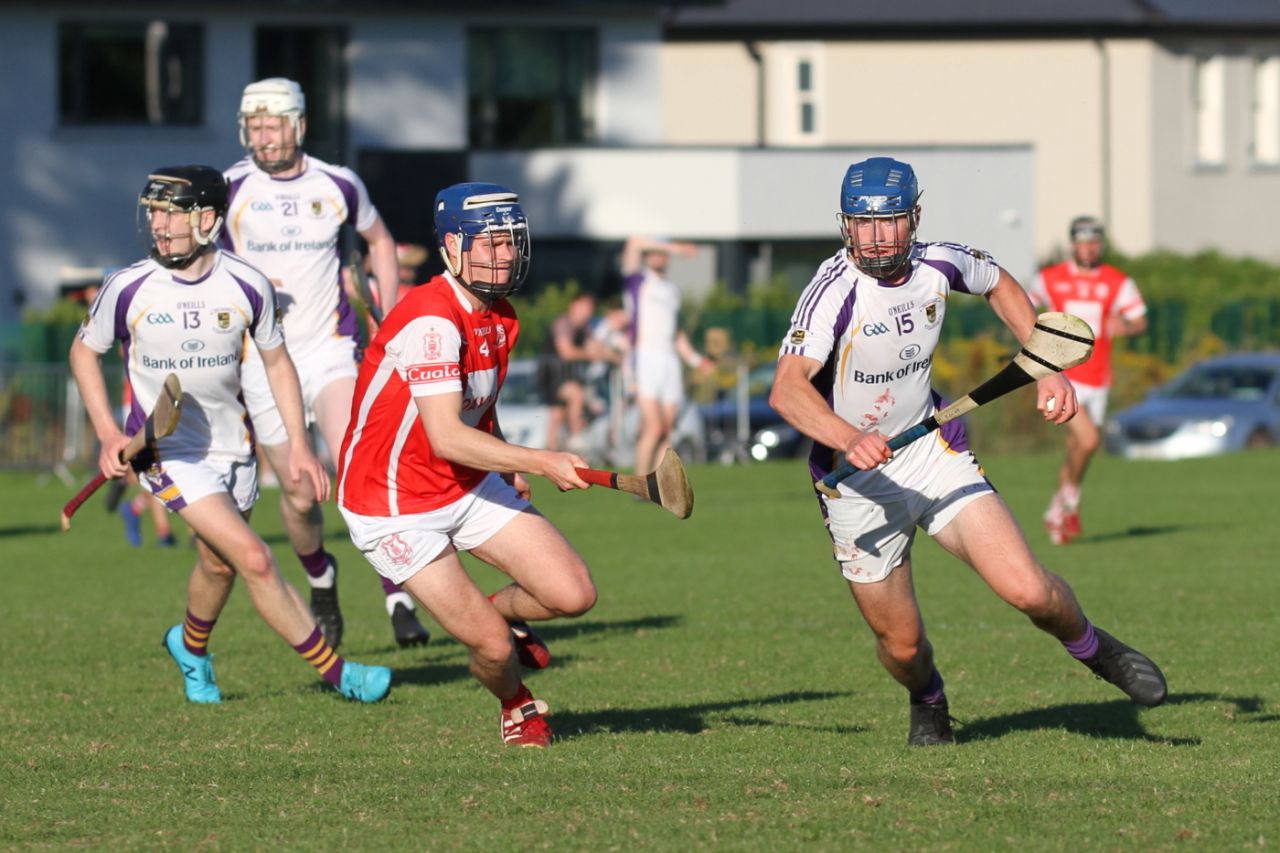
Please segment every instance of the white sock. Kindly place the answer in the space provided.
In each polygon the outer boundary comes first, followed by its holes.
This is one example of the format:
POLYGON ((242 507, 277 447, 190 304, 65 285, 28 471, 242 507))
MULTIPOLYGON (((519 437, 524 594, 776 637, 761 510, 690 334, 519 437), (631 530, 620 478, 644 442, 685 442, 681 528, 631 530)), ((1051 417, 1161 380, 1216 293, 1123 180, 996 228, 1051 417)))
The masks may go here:
POLYGON ((387 596, 385 602, 388 615, 392 615, 397 604, 402 604, 411 611, 415 611, 415 606, 412 597, 407 593, 400 591, 387 596))
POLYGON ((336 572, 332 562, 327 565, 325 573, 321 576, 317 577, 313 577, 309 574, 306 575, 309 583, 312 588, 332 588, 336 581, 336 572))

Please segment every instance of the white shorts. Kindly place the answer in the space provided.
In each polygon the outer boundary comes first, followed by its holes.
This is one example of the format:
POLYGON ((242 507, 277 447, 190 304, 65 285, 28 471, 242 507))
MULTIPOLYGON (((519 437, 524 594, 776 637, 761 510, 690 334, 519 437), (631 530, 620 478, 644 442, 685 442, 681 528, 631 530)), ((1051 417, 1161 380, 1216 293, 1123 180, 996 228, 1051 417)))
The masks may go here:
POLYGON ((842 576, 853 583, 874 583, 884 579, 908 557, 917 525, 933 536, 951 522, 962 508, 974 498, 994 490, 972 453, 966 450, 958 453, 943 453, 927 477, 920 479, 916 488, 902 488, 895 497, 873 499, 849 494, 833 499, 818 495, 833 544, 834 558, 840 564, 842 576))
POLYGON ((1104 421, 1108 402, 1109 388, 1073 383, 1080 409, 1086 412, 1095 426, 1101 427, 1104 421))
POLYGON ((530 505, 496 473, 490 473, 476 488, 455 502, 428 512, 386 517, 375 517, 360 515, 340 507, 353 542, 379 574, 400 586, 435 559, 451 544, 459 551, 468 551, 483 544, 530 505))
MULTIPOLYGON (((306 422, 309 426, 314 420, 313 404, 320 392, 329 384, 340 379, 356 379, 359 365, 356 360, 357 342, 351 337, 325 337, 318 344, 302 347, 289 346, 289 353, 299 376, 306 422)), ((264 446, 274 446, 286 443, 288 439, 287 432, 271 392, 261 358, 255 347, 250 344, 244 362, 241 366, 241 388, 257 441, 264 446)))
POLYGON ((259 496, 256 460, 252 457, 246 460, 222 457, 212 458, 167 458, 137 474, 140 484, 164 503, 170 511, 176 512, 211 494, 222 493, 230 495, 241 512, 249 511, 259 496))
POLYGON ((683 373, 681 363, 676 351, 648 350, 639 349, 634 353, 634 372, 635 390, 637 397, 643 397, 678 406, 685 400, 683 373))

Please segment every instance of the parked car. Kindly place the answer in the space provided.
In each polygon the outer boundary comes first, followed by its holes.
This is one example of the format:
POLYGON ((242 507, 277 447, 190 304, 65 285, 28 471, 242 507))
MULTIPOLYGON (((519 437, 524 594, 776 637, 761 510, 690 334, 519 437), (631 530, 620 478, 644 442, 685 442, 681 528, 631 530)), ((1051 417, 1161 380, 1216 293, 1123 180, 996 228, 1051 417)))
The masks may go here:
POLYGON ((1151 391, 1143 401, 1112 416, 1103 428, 1106 450, 1132 459, 1174 459, 1213 455, 1248 449, 1270 447, 1280 441, 1280 352, 1231 354, 1199 362, 1162 386, 1151 391))
MULTIPOLYGON (((614 468, 630 468, 634 462, 634 447, 638 429, 638 412, 634 406, 624 405, 617 411, 623 394, 611 372, 601 371, 589 384, 588 393, 593 399, 596 411, 583 433, 584 443, 579 451, 593 465, 614 468)), ((534 448, 546 448, 550 407, 542 402, 537 383, 537 358, 512 359, 497 402, 498 419, 505 438, 512 443, 534 448)), ((707 437, 704 423, 697 406, 687 405, 679 412, 670 443, 685 462, 692 464, 705 462, 707 458, 707 437)))
POLYGON ((752 370, 746 377, 747 399, 745 409, 746 420, 745 441, 740 438, 740 421, 743 411, 737 392, 729 390, 722 399, 700 406, 702 417, 707 427, 708 457, 727 465, 737 461, 762 461, 773 458, 788 458, 807 455, 812 444, 811 440, 787 423, 768 403, 776 363, 771 361, 752 370))

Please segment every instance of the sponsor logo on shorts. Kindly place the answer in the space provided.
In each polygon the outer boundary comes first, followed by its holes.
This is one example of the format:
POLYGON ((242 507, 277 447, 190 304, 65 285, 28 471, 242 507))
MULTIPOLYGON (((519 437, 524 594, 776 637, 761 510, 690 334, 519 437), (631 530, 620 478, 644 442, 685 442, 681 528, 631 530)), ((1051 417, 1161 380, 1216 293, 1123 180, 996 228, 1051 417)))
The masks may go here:
POLYGON ((460 365, 456 363, 437 363, 433 364, 412 365, 407 368, 406 373, 408 382, 413 384, 430 383, 459 379, 461 375, 460 365))
POLYGON ((383 538, 378 547, 392 564, 399 566, 412 566, 413 558, 412 547, 397 534, 383 538))

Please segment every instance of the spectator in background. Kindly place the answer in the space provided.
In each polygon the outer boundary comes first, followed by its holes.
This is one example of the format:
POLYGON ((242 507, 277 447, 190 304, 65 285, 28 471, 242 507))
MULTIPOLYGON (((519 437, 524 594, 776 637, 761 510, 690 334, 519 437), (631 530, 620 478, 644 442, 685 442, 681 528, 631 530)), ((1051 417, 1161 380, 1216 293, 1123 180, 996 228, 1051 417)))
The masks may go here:
POLYGON ((640 415, 640 426, 636 442, 634 469, 637 474, 647 474, 653 470, 665 449, 685 394, 681 362, 706 374, 714 368, 711 360, 693 348, 678 322, 682 296, 679 286, 666 276, 670 256, 692 257, 696 251, 694 244, 633 237, 625 243, 621 265, 624 278, 624 303, 628 313, 632 349, 631 353, 636 402, 640 415))
POLYGON ((584 432, 589 414, 588 376, 592 364, 609 357, 607 345, 595 333, 595 297, 588 293, 579 293, 570 300, 565 312, 552 321, 539 356, 537 377, 539 390, 543 403, 549 407, 547 449, 559 449, 561 430, 567 430, 566 446, 568 450, 581 453, 585 450, 584 432))
POLYGON ((1042 269, 1029 289, 1032 301, 1051 310, 1074 314, 1087 322, 1095 333, 1094 351, 1089 361, 1065 371, 1075 390, 1081 411, 1067 423, 1066 456, 1059 469, 1058 486, 1042 519, 1053 544, 1066 544, 1081 533, 1079 510, 1082 482, 1088 466, 1101 441, 1100 428, 1104 421, 1111 382, 1111 350, 1112 338, 1140 334, 1147 328, 1145 303, 1133 280, 1119 269, 1101 262, 1105 235, 1103 222, 1093 216, 1079 216, 1069 224, 1072 259, 1042 269))

